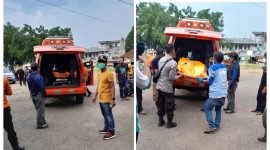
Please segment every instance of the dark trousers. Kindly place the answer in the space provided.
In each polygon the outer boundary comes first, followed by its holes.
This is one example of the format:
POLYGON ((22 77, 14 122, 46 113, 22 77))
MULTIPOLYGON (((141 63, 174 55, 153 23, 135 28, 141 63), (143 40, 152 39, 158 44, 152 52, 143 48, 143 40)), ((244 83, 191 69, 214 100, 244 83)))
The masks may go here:
POLYGON ((237 81, 230 89, 228 89, 227 97, 228 101, 227 106, 226 108, 231 111, 235 111, 235 93, 238 85, 237 81))
POLYGON ((257 94, 257 103, 256 110, 261 112, 262 113, 263 113, 266 105, 266 98, 264 94, 262 94, 262 88, 260 87, 257 94))
POLYGON ((34 105, 37 112, 37 127, 41 127, 42 125, 46 124, 45 115, 45 101, 41 93, 39 92, 37 95, 33 96, 32 95, 32 100, 34 105))
POLYGON ((136 144, 138 139, 139 133, 140 132, 136 132, 136 144))
POLYGON ((100 108, 103 116, 104 118, 104 128, 113 133, 115 132, 115 128, 114 119, 112 112, 112 108, 110 107, 110 103, 98 103, 100 104, 100 108))
POLYGON ((14 150, 18 149, 18 141, 16 133, 14 129, 13 123, 12 121, 12 117, 10 112, 10 108, 4 108, 4 128, 7 133, 8 137, 8 139, 11 145, 14 150))
POLYGON ((142 90, 140 88, 136 87, 136 91, 137 101, 138 113, 142 112, 143 111, 142 102, 142 90))
POLYGON ((26 82, 25 77, 20 76, 19 78, 20 82, 21 87, 23 83, 25 86, 26 84, 26 82))
POLYGON ((126 98, 128 94, 128 87, 127 78, 122 78, 124 79, 119 80, 120 97, 122 98, 126 98))
POLYGON ((157 104, 158 110, 158 116, 164 116, 166 112, 168 120, 172 120, 174 115, 175 106, 175 102, 174 95, 173 93, 166 93, 159 90, 158 91, 158 100, 157 104))
POLYGON ((262 118, 263 125, 265 129, 264 137, 266 140, 267 136, 267 110, 265 109, 263 113, 262 118))

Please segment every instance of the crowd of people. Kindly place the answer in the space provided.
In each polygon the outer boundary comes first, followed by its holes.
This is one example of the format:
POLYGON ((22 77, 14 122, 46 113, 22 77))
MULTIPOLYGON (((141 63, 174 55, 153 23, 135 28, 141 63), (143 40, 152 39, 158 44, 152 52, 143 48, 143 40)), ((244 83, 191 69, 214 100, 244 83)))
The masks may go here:
MULTIPOLYGON (((97 65, 100 71, 98 72, 97 77, 98 84, 93 99, 93 103, 98 102, 100 107, 101 112, 104 118, 104 128, 99 131, 100 134, 105 134, 103 138, 105 140, 111 139, 116 137, 115 132, 115 125, 112 110, 112 108, 116 105, 115 100, 115 89, 114 78, 113 74, 107 67, 107 57, 102 55, 103 56, 98 57, 98 61, 97 65)), ((49 128, 45 118, 45 105, 46 93, 44 80, 42 75, 38 71, 38 64, 32 62, 31 66, 31 70, 26 67, 17 69, 15 73, 20 81, 20 85, 28 85, 29 92, 33 103, 37 113, 36 122, 36 129, 42 129, 49 128)), ((17 137, 13 126, 12 119, 10 111, 10 107, 6 96, 12 94, 12 90, 7 78, 4 76, 4 128, 7 132, 9 141, 10 141, 11 145, 14 150, 23 150, 24 148, 19 146, 17 137)), ((133 66, 125 63, 124 61, 125 57, 121 57, 117 66, 115 70, 116 76, 116 82, 119 86, 120 95, 121 101, 126 100, 130 100, 126 97, 131 96, 129 92, 129 80, 133 78, 133 66)), ((88 71, 85 67, 84 72, 86 77, 88 77, 87 82, 89 82, 89 75, 88 71)), ((89 98, 92 94, 87 87, 87 92, 86 94, 89 98)))
MULTIPOLYGON (((158 128, 166 125, 167 128, 172 128, 177 126, 177 123, 172 121, 174 116, 175 104, 173 84, 174 81, 187 76, 178 70, 176 60, 175 62, 176 53, 173 45, 169 44, 163 48, 159 46, 156 50, 156 56, 152 61, 151 67, 148 67, 149 63, 145 60, 145 56, 144 52, 145 48, 144 43, 137 43, 137 57, 138 61, 136 78, 137 80, 136 84, 137 92, 137 116, 136 120, 137 126, 136 131, 138 139, 140 128, 138 114, 142 114, 145 115, 142 110, 142 90, 149 88, 152 83, 153 91, 153 99, 157 108, 157 113, 159 120, 157 124, 158 128), (164 119, 165 113, 167 117, 167 123, 164 119), (150 76, 147 75, 150 70, 151 72, 150 76)), ((227 67, 223 62, 224 56, 222 52, 216 51, 211 57, 211 62, 209 62, 208 74, 208 78, 196 78, 199 83, 207 83, 209 86, 209 93, 202 110, 204 111, 206 120, 209 126, 204 132, 206 134, 217 132, 220 128, 221 120, 221 110, 227 98, 227 106, 223 109, 226 114, 230 114, 235 113, 236 90, 240 79, 240 73, 239 56, 237 52, 233 52, 229 55, 231 64, 227 67), (212 109, 215 109, 216 114, 214 119, 212 115, 212 109)), ((265 133, 263 137, 257 139, 259 140, 257 141, 266 142, 266 89, 266 63, 265 65, 261 81, 258 91, 257 100, 257 108, 251 112, 256 112, 257 115, 263 115, 263 125, 265 129, 265 133)))

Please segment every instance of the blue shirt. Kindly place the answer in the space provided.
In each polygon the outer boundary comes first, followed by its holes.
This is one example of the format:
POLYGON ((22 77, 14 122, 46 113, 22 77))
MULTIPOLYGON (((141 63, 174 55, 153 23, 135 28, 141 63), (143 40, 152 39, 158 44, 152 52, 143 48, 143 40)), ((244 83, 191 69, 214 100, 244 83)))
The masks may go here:
POLYGON ((152 63, 152 69, 158 69, 158 64, 159 58, 154 58, 151 63, 152 63))
POLYGON ((40 92, 41 92, 41 93, 44 97, 46 93, 45 92, 45 87, 43 77, 35 71, 36 72, 31 72, 29 76, 27 82, 28 80, 28 84, 29 92, 30 90, 31 94, 35 94, 34 95, 40 92))
POLYGON ((208 71, 209 75, 207 80, 209 85, 209 97, 212 98, 217 98, 226 97, 227 93, 227 83, 226 85, 227 79, 227 70, 225 65, 223 64, 214 64, 212 65, 211 65, 208 71))
POLYGON ((235 83, 238 82, 239 82, 240 72, 240 66, 238 61, 236 62, 235 62, 231 65, 231 69, 229 73, 228 74, 229 88, 232 88, 235 83))

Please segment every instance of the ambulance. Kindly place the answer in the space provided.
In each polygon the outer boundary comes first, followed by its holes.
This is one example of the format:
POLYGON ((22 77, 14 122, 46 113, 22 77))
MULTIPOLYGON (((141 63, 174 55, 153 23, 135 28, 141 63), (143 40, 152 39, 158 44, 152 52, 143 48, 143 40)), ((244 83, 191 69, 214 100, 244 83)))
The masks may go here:
MULTIPOLYGON (((175 48, 176 52, 176 59, 175 59, 178 63, 178 70, 184 74, 184 77, 179 79, 174 82, 174 88, 181 89, 186 89, 191 91, 198 90, 203 90, 208 91, 208 84, 198 82, 198 77, 207 78, 208 74, 207 72, 208 68, 211 64, 212 58, 214 52, 219 50, 219 42, 223 35, 219 32, 215 32, 209 20, 205 19, 190 18, 186 18, 179 21, 177 27, 169 27, 165 28, 164 34, 169 37, 168 44, 173 44, 175 48)), ((206 92, 207 96, 209 94, 206 92)))
POLYGON ((84 100, 84 96, 87 90, 87 70, 84 65, 82 59, 85 49, 79 46, 75 46, 73 40, 68 37, 49 37, 44 39, 41 45, 37 46, 34 46, 34 53, 36 57, 35 61, 39 67, 39 73, 43 76, 45 85, 46 93, 47 97, 55 97, 72 96, 76 96, 76 103, 82 104, 84 100))

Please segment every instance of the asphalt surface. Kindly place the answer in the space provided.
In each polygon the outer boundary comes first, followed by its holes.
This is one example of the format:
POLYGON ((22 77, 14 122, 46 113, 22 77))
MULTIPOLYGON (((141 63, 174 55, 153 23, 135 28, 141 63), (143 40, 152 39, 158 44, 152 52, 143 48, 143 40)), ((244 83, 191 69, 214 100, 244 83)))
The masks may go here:
MULTIPOLYGON (((89 98, 85 96, 84 103, 81 105, 74 104, 75 99, 70 98, 56 99, 51 98, 46 100, 46 111, 45 113, 47 122, 49 125, 49 129, 36 130, 36 112, 28 91, 28 88, 24 86, 21 87, 18 82, 12 85, 13 95, 8 97, 12 111, 13 122, 19 139, 19 143, 27 149, 25 150, 95 150, 126 150, 128 146, 133 149, 133 136, 134 138, 133 129, 134 124, 133 109, 134 102, 133 97, 129 97, 129 101, 120 101, 119 94, 118 85, 116 85, 116 105, 113 111, 116 129, 116 138, 114 139, 103 141, 103 135, 98 133, 98 130, 103 128, 103 120, 98 103, 92 103, 92 96, 89 98)), ((12 149, 8 140, 6 132, 4 132, 4 149, 8 150, 12 149)), ((90 91, 94 92, 96 86, 89 86, 90 91)))
POLYGON ((175 128, 169 129, 165 127, 158 127, 158 117, 156 114, 157 110, 151 95, 153 94, 151 89, 143 91, 143 107, 147 115, 143 116, 139 115, 140 121, 141 129, 137 145, 137 149, 142 150, 210 150, 266 150, 266 144, 258 142, 256 139, 264 134, 264 129, 262 123, 262 117, 258 116, 251 112, 256 106, 256 96, 262 72, 241 72, 241 77, 236 94, 236 114, 228 114, 222 113, 221 128, 217 133, 209 135, 202 133, 208 126, 206 121, 204 112, 201 112, 200 109, 204 102, 201 92, 190 92, 183 90, 176 90, 176 108, 174 120, 179 125, 175 128))

